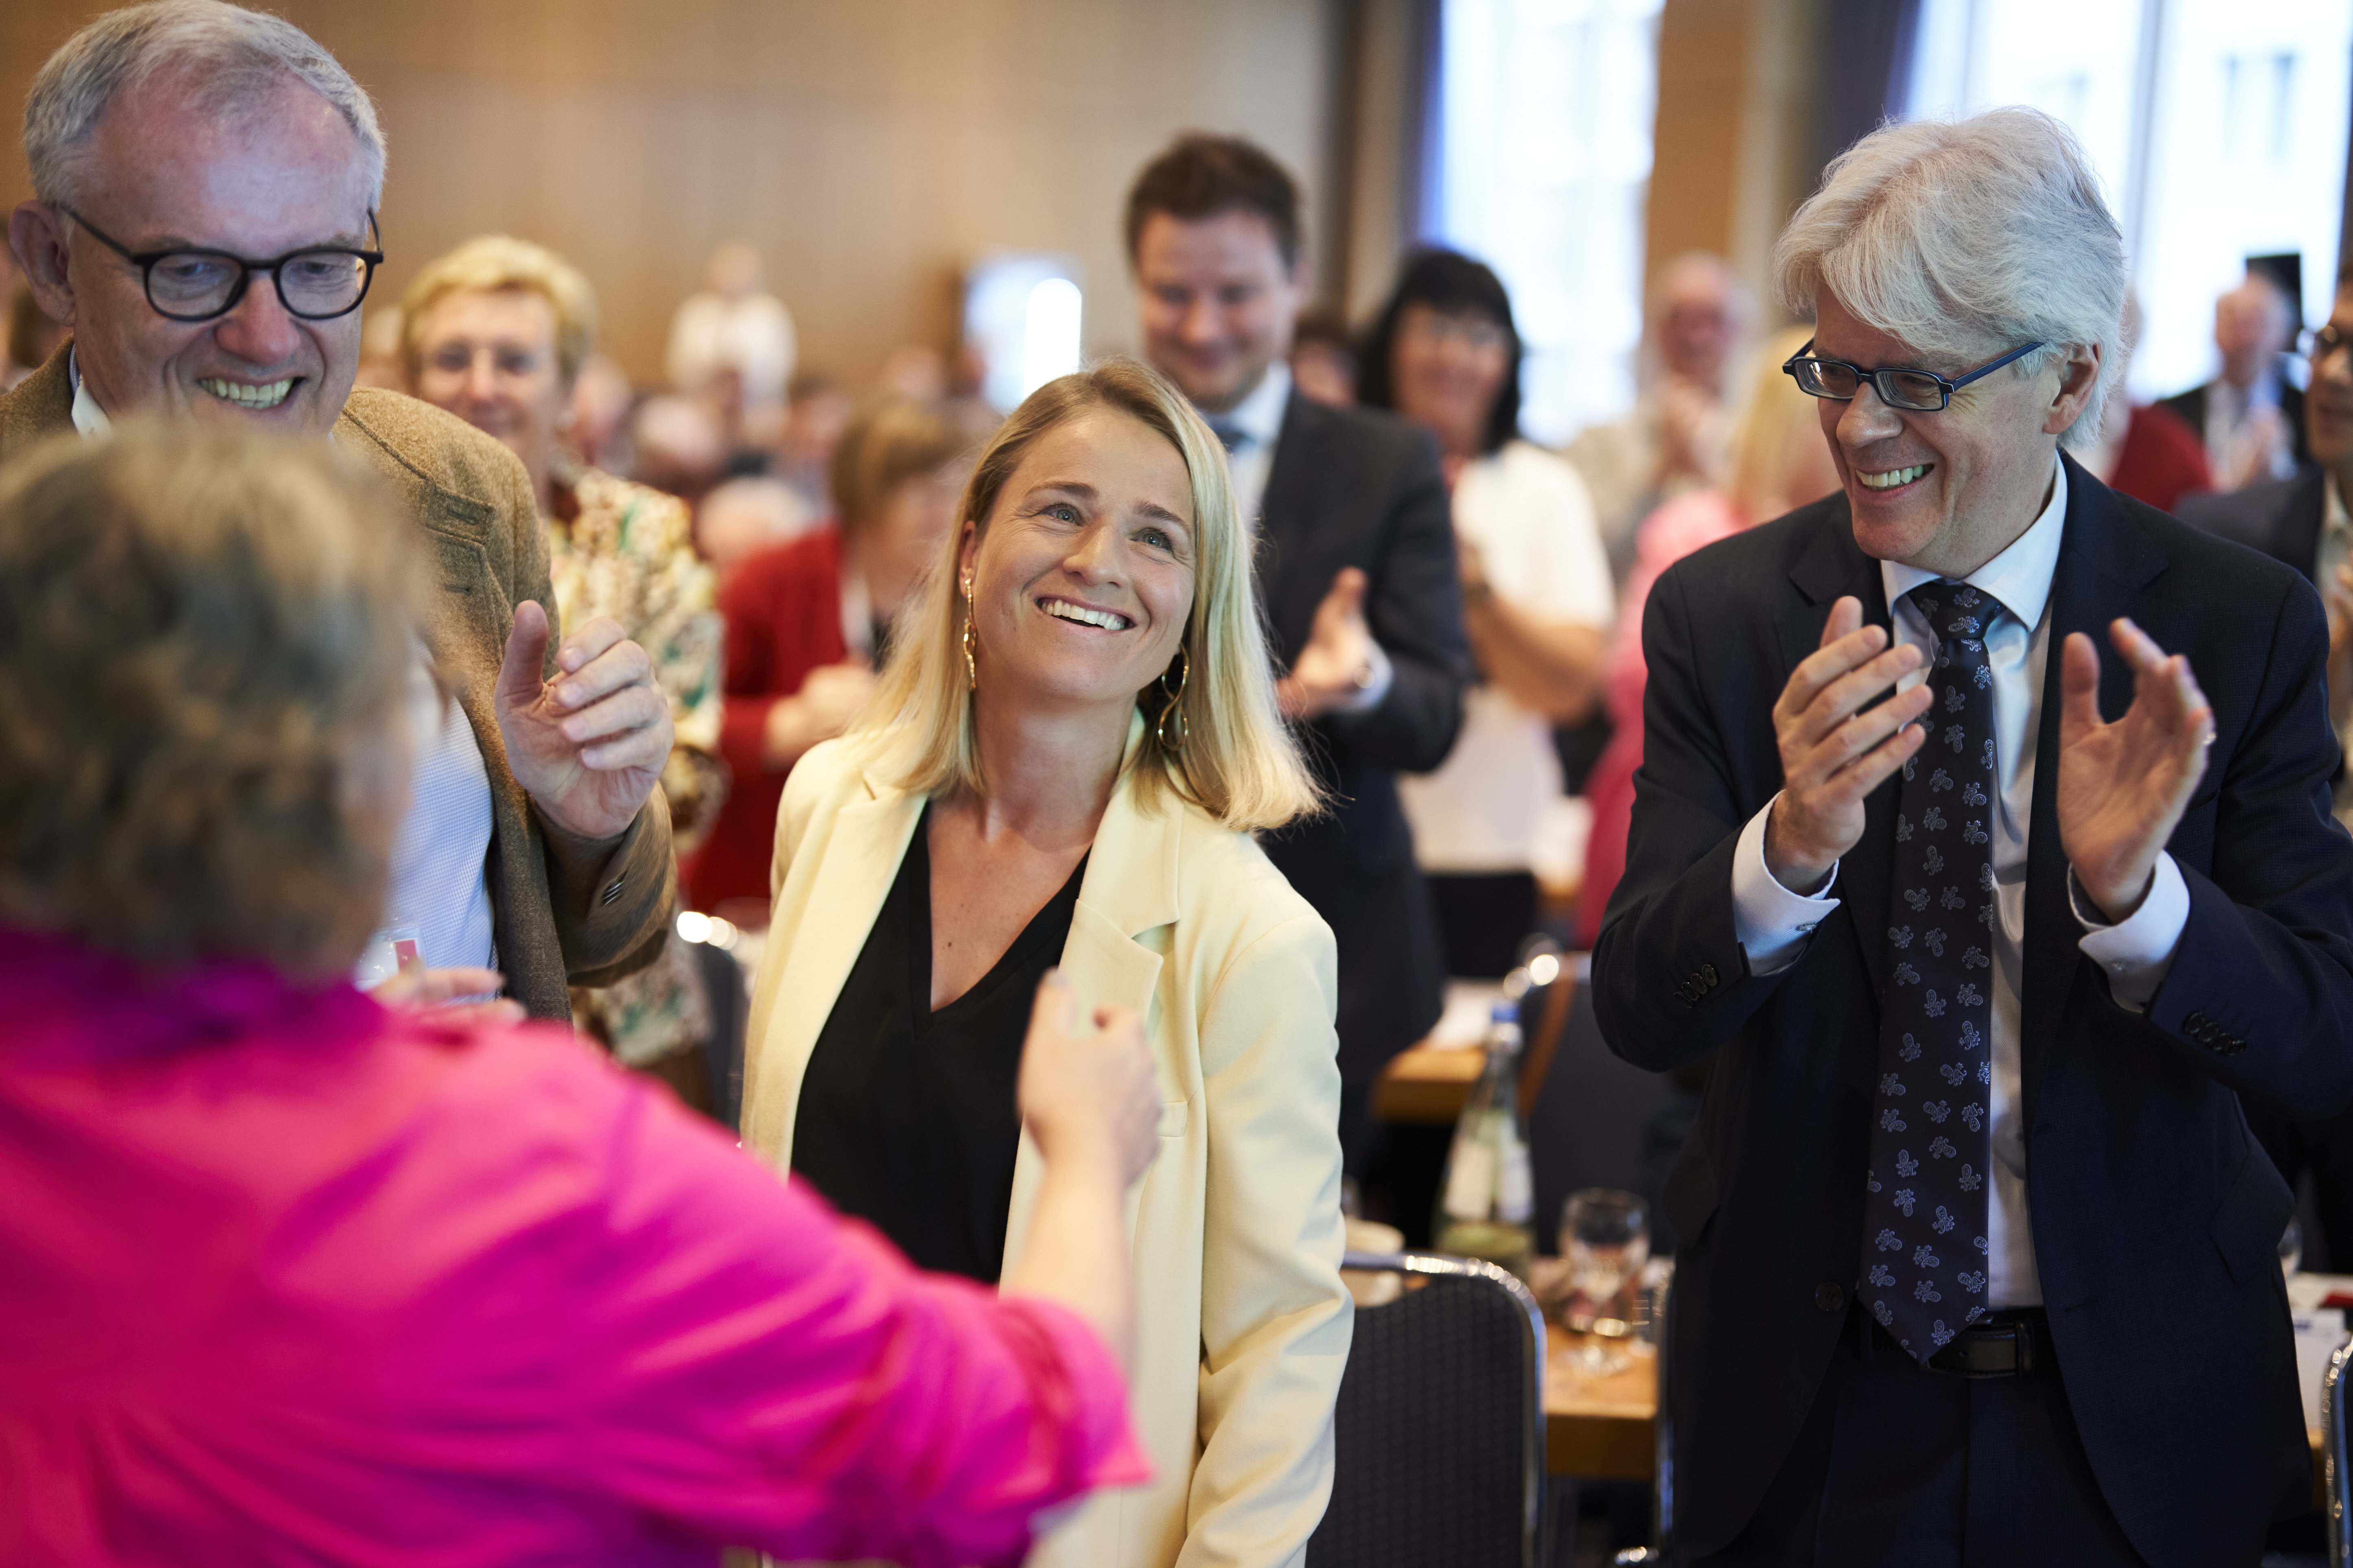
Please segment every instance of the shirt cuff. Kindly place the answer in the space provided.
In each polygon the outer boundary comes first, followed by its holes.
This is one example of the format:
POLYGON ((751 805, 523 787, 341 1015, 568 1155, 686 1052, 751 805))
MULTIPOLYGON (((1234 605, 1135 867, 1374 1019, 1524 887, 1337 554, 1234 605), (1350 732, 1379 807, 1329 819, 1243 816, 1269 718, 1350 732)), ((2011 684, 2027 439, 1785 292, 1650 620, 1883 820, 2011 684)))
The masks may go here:
POLYGON ((1368 712, 1378 707, 1387 697, 1393 683, 1395 672, 1391 660, 1377 642, 1369 642, 1368 646, 1366 680, 1356 691, 1336 703, 1333 710, 1337 713, 1351 714, 1368 712))
POLYGON ((1764 858, 1764 844, 1771 801, 1745 825, 1736 847, 1732 880, 1736 932, 1746 956, 1750 973, 1756 977, 1775 973, 1795 963, 1811 931, 1841 901, 1830 896, 1837 879, 1836 862, 1820 892, 1809 897, 1790 891, 1773 876, 1764 858))
POLYGON ((2079 943, 2082 952, 2096 963, 2106 976, 2111 996, 2121 1006, 2134 1013, 2144 1012, 2168 973, 2189 912, 2189 890, 2171 854, 2160 851, 2150 887, 2135 913, 2122 922, 2109 923, 2101 918, 2070 869, 2067 884, 2072 909, 2085 932, 2079 943))

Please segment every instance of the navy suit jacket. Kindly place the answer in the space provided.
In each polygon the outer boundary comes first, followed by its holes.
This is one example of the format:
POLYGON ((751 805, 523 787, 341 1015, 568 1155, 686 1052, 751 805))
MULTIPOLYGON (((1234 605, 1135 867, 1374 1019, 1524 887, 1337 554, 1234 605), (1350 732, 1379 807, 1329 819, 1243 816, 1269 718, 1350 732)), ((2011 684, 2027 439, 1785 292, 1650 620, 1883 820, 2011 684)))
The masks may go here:
MULTIPOLYGON (((2337 759, 2320 683, 2327 635, 2317 595, 2295 573, 2105 489, 2069 459, 2070 497, 2054 583, 2031 819, 2021 1044, 2034 1254, 2065 1390, 2100 1489, 2137 1551, 2160 1568, 2254 1560, 2266 1521, 2306 1505, 2310 1477, 2277 1244, 2293 1207, 2289 1191, 2251 1137, 2234 1093, 2306 1118, 2331 1113, 2353 1096, 2353 845, 2330 817, 2327 781, 2337 759), (2189 888, 2190 910, 2169 973, 2144 1016, 2121 1009, 2079 947, 2055 806, 2063 637, 2089 632, 2102 648, 2101 711, 2113 720, 2130 705, 2131 679, 2104 628, 2125 614, 2190 663, 2217 718, 2208 769, 2168 846, 2189 888)), ((1620 1056, 1654 1070, 1715 1057, 1699 1121, 1668 1184, 1665 1206, 1682 1243, 1672 1345, 1678 1542, 1695 1552, 1721 1548, 1746 1524, 1804 1422, 1844 1323, 1858 1278, 1894 848, 1894 781, 1869 797, 1864 834, 1839 868, 1838 907, 1788 969, 1753 977, 1735 932, 1731 869, 1736 835, 1783 784, 1770 709, 1841 595, 1860 598, 1868 622, 1889 625, 1879 563, 1857 548, 1842 493, 1694 554, 1662 575, 1645 611, 1645 743, 1625 874, 1607 914, 1592 967, 1598 1019, 1620 1056)))
POLYGON ((1415 865, 1412 836, 1396 788, 1395 773, 1436 769, 1454 743, 1472 669, 1463 622, 1450 504, 1434 441, 1427 432, 1385 412, 1323 405, 1294 393, 1288 403, 1264 492, 1258 543, 1258 581, 1277 664, 1286 668, 1311 637, 1314 614, 1344 566, 1366 573, 1366 623, 1393 665, 1394 681, 1381 704, 1367 713, 1326 717, 1301 735, 1311 763, 1333 796, 1330 815, 1265 837, 1268 855, 1335 931, 1339 963, 1338 1039, 1343 1073, 1360 1082, 1434 1026, 1442 1004, 1444 959, 1430 895, 1415 865))
POLYGON ((2176 508, 2181 521, 2220 537, 2253 548, 2296 570, 2309 580, 2315 579, 2326 514, 2326 469, 2310 464, 2290 479, 2260 482, 2231 494, 2201 494, 2184 498, 2176 508))

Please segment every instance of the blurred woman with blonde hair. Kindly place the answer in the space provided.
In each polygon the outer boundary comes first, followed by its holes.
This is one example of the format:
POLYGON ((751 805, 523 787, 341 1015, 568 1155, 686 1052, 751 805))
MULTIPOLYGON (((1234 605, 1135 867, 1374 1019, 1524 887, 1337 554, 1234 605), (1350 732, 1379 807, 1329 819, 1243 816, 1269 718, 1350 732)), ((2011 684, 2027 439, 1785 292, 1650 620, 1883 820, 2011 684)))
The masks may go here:
POLYGON ((1191 1556, 1269 1564, 1299 1561, 1330 1493, 1333 1408, 1353 1322, 1342 1281, 1334 937, 1250 837, 1315 808, 1314 785, 1279 716, 1249 551, 1220 444, 1174 387, 1134 361, 1117 360, 1047 384, 1018 408, 979 458, 949 539, 866 710, 846 735, 807 752, 786 781, 776 837, 774 912, 754 998, 746 1079, 745 1143, 934 1267, 990 1281, 1042 1209, 1013 1096, 1021 1005, 1039 975, 1056 965, 1085 1007, 1124 1007, 1144 1017, 1161 1079, 1160 1151, 1132 1210, 1140 1312, 1134 1400, 1154 1482, 1092 1502, 1043 1542, 1035 1563, 1142 1568, 1191 1556))
POLYGON ((1588 948, 1598 936, 1607 902, 1623 869, 1637 771, 1642 756, 1642 703, 1648 678, 1641 647, 1642 616, 1650 589, 1662 572, 1689 553, 1830 493, 1841 484, 1821 425, 1820 403, 1800 392, 1780 367, 1811 339, 1810 326, 1783 328, 1758 349, 1746 401, 1728 442, 1725 488, 1688 492, 1662 505, 1641 523, 1604 681, 1604 697, 1613 725, 1611 741, 1589 776, 1586 791, 1594 813, 1579 907, 1579 942, 1588 948))

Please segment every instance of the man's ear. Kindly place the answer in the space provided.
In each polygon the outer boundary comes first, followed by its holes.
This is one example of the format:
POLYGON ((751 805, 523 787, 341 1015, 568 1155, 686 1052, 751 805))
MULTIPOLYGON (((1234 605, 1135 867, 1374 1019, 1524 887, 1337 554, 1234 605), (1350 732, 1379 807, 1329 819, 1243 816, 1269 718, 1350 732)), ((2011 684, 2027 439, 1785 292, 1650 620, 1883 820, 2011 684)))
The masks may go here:
POLYGON ((71 331, 75 324, 75 300, 69 276, 67 239, 63 216, 45 202, 30 201, 17 205, 11 216, 8 229, 10 247, 18 267, 42 311, 71 331))
POLYGON ((2058 363, 2059 384, 2046 412, 2045 433, 2063 434, 2082 416, 2098 379, 2105 346, 2094 342, 2063 344, 2062 356, 2058 363))

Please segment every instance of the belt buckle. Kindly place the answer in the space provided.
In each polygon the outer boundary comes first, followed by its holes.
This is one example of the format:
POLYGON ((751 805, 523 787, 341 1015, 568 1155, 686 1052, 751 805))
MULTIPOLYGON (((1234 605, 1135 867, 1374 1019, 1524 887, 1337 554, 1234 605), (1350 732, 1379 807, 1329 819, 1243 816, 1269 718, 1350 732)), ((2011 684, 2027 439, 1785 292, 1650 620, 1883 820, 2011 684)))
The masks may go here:
POLYGON ((1973 1379, 2017 1376, 2031 1372, 2034 1366, 2033 1338, 2030 1325, 2020 1321, 1963 1330, 1954 1342, 1932 1359, 1930 1365, 1949 1373, 1973 1379), (1949 1357, 1947 1365, 1935 1365, 1949 1357))

